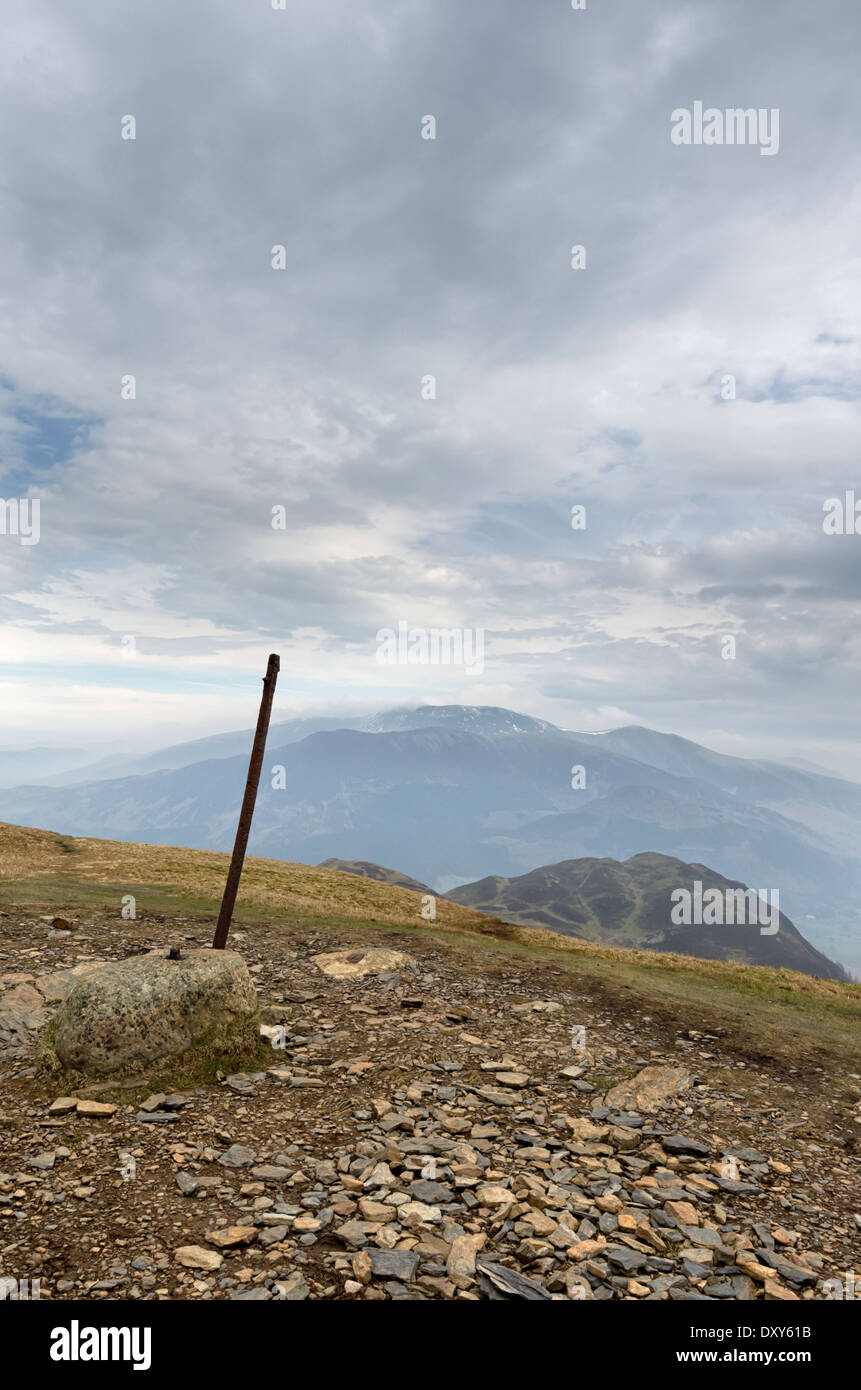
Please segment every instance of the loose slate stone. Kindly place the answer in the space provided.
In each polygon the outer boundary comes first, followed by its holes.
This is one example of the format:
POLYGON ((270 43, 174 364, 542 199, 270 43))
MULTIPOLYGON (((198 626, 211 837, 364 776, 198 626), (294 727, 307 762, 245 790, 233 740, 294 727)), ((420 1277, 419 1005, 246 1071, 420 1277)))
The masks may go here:
POLYGON ((455 1196, 449 1188, 438 1182, 425 1179, 421 1179, 410 1184, 410 1192, 417 1201, 432 1205, 449 1203, 455 1200, 455 1196))
POLYGON ((289 1228, 285 1223, 277 1226, 264 1229, 259 1236, 259 1244, 266 1246, 273 1245, 279 1243, 285 1239, 289 1233, 289 1228))
POLYGON ((273 1287, 275 1291, 274 1298, 283 1301, 304 1301, 309 1297, 310 1289, 303 1275, 297 1271, 292 1274, 285 1280, 275 1281, 273 1287))
POLYGON ((48 1114, 54 1116, 67 1114, 77 1109, 78 1099, 75 1097, 57 1097, 51 1104, 48 1110, 48 1114))
POLYGON ((263 1164, 252 1167, 251 1172, 253 1177, 265 1183, 273 1183, 284 1182, 290 1178, 291 1170, 282 1166, 263 1164))
POLYGON ((155 1093, 139 1104, 139 1110, 147 1113, 157 1111, 161 1109, 166 1098, 166 1093, 155 1093))
POLYGON ((188 1268, 213 1272, 219 1269, 223 1262, 223 1257, 217 1252, 198 1246, 191 1245, 178 1248, 174 1253, 174 1257, 177 1262, 188 1268))
POLYGON ((238 1144, 234 1144, 221 1154, 218 1160, 223 1166, 238 1168, 253 1165, 256 1157, 252 1150, 238 1144))
POLYGON ((776 1254, 773 1250, 759 1249, 756 1253, 763 1264, 775 1269, 780 1276, 790 1282, 800 1285, 816 1282, 818 1276, 814 1273, 798 1266, 776 1254))
POLYGON ((48 1152, 44 1152, 28 1160, 28 1166, 40 1170, 46 1171, 53 1168, 56 1160, 55 1154, 52 1150, 48 1152))
POLYGON ((235 1074, 227 1077, 225 1083, 228 1088, 239 1094, 253 1096, 257 1094, 256 1090, 250 1077, 245 1074, 235 1074))
POLYGON ((500 1264, 479 1258, 476 1263, 481 1289, 492 1299, 516 1299, 534 1301, 551 1299, 551 1295, 544 1286, 500 1264))
POLYGON ((418 1256, 412 1251, 398 1250, 384 1250, 369 1248, 366 1252, 368 1256, 373 1277, 398 1280, 406 1282, 412 1281, 418 1266, 418 1256))
POLYGON ((641 1253, 624 1246, 609 1246, 602 1252, 613 1266, 621 1269, 628 1273, 632 1273, 646 1267, 647 1257, 641 1253))
POLYGON ((723 1191, 735 1194, 747 1194, 754 1195, 760 1193, 761 1189, 757 1184, 740 1180, 725 1178, 713 1175, 710 1179, 723 1191))
POLYGON ((517 1099, 513 1096, 503 1091, 496 1090, 492 1088, 477 1088, 476 1095, 491 1104, 501 1107, 513 1106, 517 1103, 517 1099))
POLYGON ((707 1157, 711 1151, 710 1145, 695 1138, 676 1133, 661 1138, 660 1142, 662 1147, 669 1153, 690 1155, 700 1157, 707 1157))
POLYGON ((214 1230, 206 1233, 206 1240, 220 1249, 228 1249, 247 1244, 256 1239, 258 1233, 255 1227, 251 1226, 234 1225, 214 1230))

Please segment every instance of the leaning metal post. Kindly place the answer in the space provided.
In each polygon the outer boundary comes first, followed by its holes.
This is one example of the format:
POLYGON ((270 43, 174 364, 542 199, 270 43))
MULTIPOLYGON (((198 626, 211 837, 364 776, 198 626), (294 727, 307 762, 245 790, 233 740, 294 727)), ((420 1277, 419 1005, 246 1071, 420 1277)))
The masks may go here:
POLYGON ((219 916, 212 944, 212 949, 224 949, 227 939, 245 857, 255 804, 277 677, 280 669, 280 657, 271 653, 263 681, 263 690, 255 735, 250 758, 246 787, 240 813, 232 856, 219 916))

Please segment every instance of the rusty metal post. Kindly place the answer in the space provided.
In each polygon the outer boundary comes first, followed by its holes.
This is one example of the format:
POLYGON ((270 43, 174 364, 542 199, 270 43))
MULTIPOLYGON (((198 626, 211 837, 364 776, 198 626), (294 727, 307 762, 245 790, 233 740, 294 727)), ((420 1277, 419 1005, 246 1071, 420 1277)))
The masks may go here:
POLYGON ((212 944, 213 950, 225 948, 241 875, 252 821, 277 677, 280 669, 280 657, 271 653, 263 681, 263 690, 255 735, 250 758, 246 787, 239 818, 233 852, 218 920, 212 944))

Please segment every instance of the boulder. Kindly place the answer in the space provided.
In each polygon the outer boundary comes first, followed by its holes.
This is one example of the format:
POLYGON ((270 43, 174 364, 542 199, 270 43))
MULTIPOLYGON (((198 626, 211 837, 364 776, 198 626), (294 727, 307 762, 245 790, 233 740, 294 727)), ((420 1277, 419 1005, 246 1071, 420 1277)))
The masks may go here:
POLYGON ((57 1057, 65 1067, 100 1077, 125 1071, 137 1071, 162 1058, 180 1054, 206 1037, 224 1051, 256 1046, 256 990, 243 958, 236 951, 190 950, 177 961, 161 955, 146 955, 102 965, 73 980, 56 1014, 53 1041, 57 1057))

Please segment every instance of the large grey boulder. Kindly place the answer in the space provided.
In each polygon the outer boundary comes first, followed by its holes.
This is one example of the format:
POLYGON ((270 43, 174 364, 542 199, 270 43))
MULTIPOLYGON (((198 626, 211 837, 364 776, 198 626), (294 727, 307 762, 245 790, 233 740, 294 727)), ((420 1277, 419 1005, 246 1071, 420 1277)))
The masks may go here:
POLYGON ((257 992, 244 961, 237 952, 195 949, 176 960, 153 954, 104 964, 88 971, 71 985, 56 1014, 53 1041, 58 1059, 67 1068, 98 1076, 138 1070, 159 1059, 179 1054, 205 1038, 228 1052, 241 1039, 252 1045, 256 1035, 257 992))

